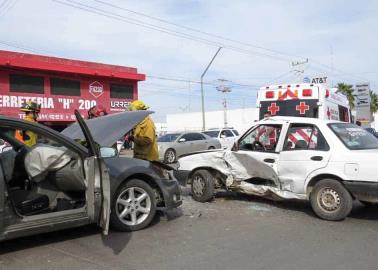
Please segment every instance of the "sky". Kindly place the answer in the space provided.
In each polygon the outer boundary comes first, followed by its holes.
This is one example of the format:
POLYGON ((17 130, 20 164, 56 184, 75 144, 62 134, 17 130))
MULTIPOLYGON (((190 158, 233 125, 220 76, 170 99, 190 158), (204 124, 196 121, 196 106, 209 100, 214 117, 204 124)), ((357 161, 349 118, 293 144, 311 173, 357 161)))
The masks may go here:
POLYGON ((192 0, 131 0, 0 0, 0 49, 36 53, 54 56, 135 67, 147 76, 146 81, 139 84, 139 97, 156 112, 153 117, 158 122, 164 122, 166 114, 201 111, 201 98, 200 77, 218 48, 222 48, 204 77, 205 111, 221 110, 223 95, 216 88, 222 84, 230 88, 231 92, 226 94, 228 108, 243 108, 255 106, 257 90, 264 85, 300 82, 304 76, 312 77, 327 76, 330 86, 342 82, 352 84, 369 82, 373 90, 378 90, 378 1, 302 1, 192 0), (291 62, 305 62, 308 58, 308 63, 293 67, 291 62))

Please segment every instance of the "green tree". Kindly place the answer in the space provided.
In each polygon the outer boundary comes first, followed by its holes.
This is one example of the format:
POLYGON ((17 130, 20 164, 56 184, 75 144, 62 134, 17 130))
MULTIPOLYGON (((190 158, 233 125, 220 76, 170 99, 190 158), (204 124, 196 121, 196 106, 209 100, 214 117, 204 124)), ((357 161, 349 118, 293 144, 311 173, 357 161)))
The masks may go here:
POLYGON ((353 109, 355 106, 354 102, 355 100, 353 86, 348 84, 342 83, 338 83, 337 87, 339 92, 343 93, 347 98, 351 109, 353 109))
POLYGON ((370 90, 369 93, 370 91, 370 96, 371 102, 370 107, 372 115, 373 114, 377 112, 378 110, 378 97, 377 93, 374 92, 370 90))

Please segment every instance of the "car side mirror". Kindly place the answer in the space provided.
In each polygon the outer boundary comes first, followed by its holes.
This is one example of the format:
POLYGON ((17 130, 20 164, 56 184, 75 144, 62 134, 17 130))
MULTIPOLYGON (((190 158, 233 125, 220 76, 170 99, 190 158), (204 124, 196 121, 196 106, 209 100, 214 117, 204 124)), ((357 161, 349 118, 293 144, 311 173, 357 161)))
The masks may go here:
POLYGON ((117 150, 113 148, 109 147, 101 147, 100 149, 100 153, 101 157, 105 158, 116 157, 118 154, 117 150))
POLYGON ((220 138, 226 138, 226 136, 225 135, 221 135, 220 138))
POLYGON ((184 138, 180 138, 178 142, 182 143, 186 141, 186 139, 184 138))

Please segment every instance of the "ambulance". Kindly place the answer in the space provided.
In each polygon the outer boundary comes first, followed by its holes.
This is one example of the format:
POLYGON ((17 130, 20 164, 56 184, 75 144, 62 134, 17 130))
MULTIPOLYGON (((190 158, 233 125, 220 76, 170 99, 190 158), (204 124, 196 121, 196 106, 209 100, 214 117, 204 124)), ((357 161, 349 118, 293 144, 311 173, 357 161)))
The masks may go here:
POLYGON ((337 88, 330 88, 323 84, 302 83, 300 84, 286 84, 261 87, 258 93, 257 102, 257 108, 259 108, 259 119, 263 119, 267 114, 273 116, 291 116, 308 117, 329 120, 337 120, 345 122, 351 122, 351 113, 349 103, 346 96, 337 92, 337 88))

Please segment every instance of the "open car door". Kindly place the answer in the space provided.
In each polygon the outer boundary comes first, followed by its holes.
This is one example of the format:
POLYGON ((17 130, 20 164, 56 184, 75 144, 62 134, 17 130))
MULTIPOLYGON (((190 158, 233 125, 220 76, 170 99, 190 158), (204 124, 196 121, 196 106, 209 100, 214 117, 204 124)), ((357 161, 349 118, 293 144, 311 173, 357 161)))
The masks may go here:
POLYGON ((100 214, 99 212, 97 223, 102 227, 104 236, 108 234, 110 218, 110 205, 111 201, 110 188, 110 180, 109 176, 108 169, 103 161, 100 156, 100 149, 96 144, 88 127, 79 112, 75 109, 75 115, 86 141, 90 156, 88 160, 88 164, 90 172, 87 176, 88 178, 88 189, 93 191, 93 203, 91 202, 88 203, 89 212, 97 212, 96 209, 89 209, 95 205, 96 205, 96 197, 99 191, 101 199, 100 202, 100 214))

